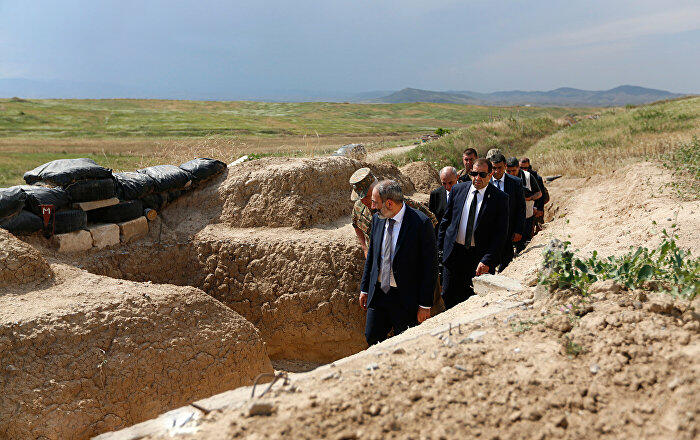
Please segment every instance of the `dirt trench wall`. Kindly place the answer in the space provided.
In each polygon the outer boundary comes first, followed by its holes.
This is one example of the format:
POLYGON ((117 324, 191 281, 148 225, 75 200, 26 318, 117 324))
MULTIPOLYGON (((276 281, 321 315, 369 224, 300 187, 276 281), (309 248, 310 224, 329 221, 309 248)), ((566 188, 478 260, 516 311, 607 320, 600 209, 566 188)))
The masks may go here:
POLYGON ((434 189, 441 185, 439 174, 427 161, 418 161, 416 162, 412 162, 400 168, 400 171, 412 181, 417 191, 428 194, 434 189))
POLYGON ((0 438, 25 439, 84 439, 105 431, 122 428, 207 396, 250 383, 260 372, 273 372, 258 331, 238 314, 194 288, 136 283, 92 275, 73 269, 67 269, 66 282, 48 289, 10 298, 0 296, 0 357, 2 364, 0 375, 0 438))
POLYGON ((393 178, 402 183, 405 193, 410 194, 414 191, 413 184, 395 166, 388 164, 368 164, 341 157, 299 159, 289 158, 266 158, 241 164, 229 170, 228 178, 219 185, 219 196, 224 204, 219 221, 231 227, 257 227, 262 226, 304 228, 317 224, 329 223, 348 215, 351 209, 349 177, 359 168, 369 166, 379 178, 393 178))
POLYGON ((200 261, 208 274, 201 288, 248 319, 260 330, 271 358, 329 362, 364 349, 364 316, 357 303, 359 284, 364 262, 359 246, 341 241, 266 240, 249 237, 216 238, 204 239, 196 244, 200 261))
POLYGON ((9 286, 15 286, 35 282, 40 282, 50 278, 53 274, 49 265, 40 253, 40 252, 30 245, 18 239, 8 232, 0 228, 0 287, 9 286))

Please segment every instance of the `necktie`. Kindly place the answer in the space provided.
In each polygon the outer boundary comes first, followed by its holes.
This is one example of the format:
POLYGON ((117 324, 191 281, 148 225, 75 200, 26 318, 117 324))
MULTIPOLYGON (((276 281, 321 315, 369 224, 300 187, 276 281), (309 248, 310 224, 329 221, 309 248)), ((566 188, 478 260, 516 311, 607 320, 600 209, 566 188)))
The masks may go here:
POLYGON ((478 190, 473 191, 473 198, 469 210, 469 214, 467 224, 465 239, 465 246, 470 248, 471 244, 473 232, 473 229, 475 221, 477 202, 478 190))
POLYGON ((381 265, 381 288, 384 293, 388 293, 390 288, 391 266, 393 257, 391 249, 393 238, 393 231, 395 220, 393 219, 388 219, 388 227, 386 233, 386 240, 384 241, 381 265))
POLYGON ((496 187, 500 190, 502 190, 501 185, 501 181, 499 180, 494 181, 496 182, 496 187))

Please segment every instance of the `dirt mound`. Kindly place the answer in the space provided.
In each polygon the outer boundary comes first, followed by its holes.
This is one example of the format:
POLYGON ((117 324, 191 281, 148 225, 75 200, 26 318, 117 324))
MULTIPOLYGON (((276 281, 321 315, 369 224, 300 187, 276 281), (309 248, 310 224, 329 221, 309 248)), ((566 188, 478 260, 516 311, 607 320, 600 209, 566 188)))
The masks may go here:
POLYGON ((0 357, 3 361, 0 376, 0 438, 82 439, 106 431, 127 426, 205 396, 250 383, 259 372, 271 372, 272 368, 257 330, 239 315, 195 288, 136 283, 91 275, 79 270, 56 265, 58 283, 49 289, 20 294, 0 296, 0 357))
POLYGON ((439 174, 428 162, 422 161, 418 161, 416 162, 412 162, 400 168, 400 171, 405 175, 409 177, 415 186, 416 191, 423 193, 429 193, 434 189, 441 185, 439 174))
MULTIPOLYGON (((223 205, 220 221, 232 227, 257 227, 261 226, 305 228, 320 223, 328 223, 348 215, 351 209, 349 178, 356 169, 369 165, 354 160, 338 157, 301 159, 287 158, 266 158, 241 164, 230 170, 228 177, 218 188, 223 205)), ((413 192, 413 185, 400 172, 395 166, 383 164, 379 165, 370 164, 370 168, 379 176, 386 178, 395 178, 404 184, 405 191, 409 194, 413 192)))
POLYGON ((52 276, 52 272, 47 262, 37 250, 30 245, 21 241, 5 230, 0 229, 0 287, 7 286, 15 286, 33 282, 40 282, 52 276))

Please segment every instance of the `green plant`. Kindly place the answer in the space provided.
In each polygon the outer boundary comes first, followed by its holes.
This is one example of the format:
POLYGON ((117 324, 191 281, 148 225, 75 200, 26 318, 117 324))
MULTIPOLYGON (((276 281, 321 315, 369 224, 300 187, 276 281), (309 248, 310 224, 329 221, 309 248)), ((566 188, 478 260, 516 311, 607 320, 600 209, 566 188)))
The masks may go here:
POLYGON ((697 196, 700 192, 700 138, 694 136, 691 141, 678 143, 676 147, 666 152, 662 157, 663 165, 672 171, 675 178, 671 185, 681 196, 697 196))
POLYGON ((569 337, 565 336, 562 341, 566 354, 570 356, 575 357, 585 352, 585 350, 583 346, 572 341, 569 337))
POLYGON ((435 130, 435 134, 438 136, 443 136, 450 133, 450 131, 449 129, 445 129, 441 127, 440 127, 435 130))
POLYGON ((700 289, 700 258, 694 258, 689 251, 679 248, 676 242, 677 235, 673 232, 669 233, 664 228, 662 242, 657 248, 651 250, 645 247, 639 247, 621 256, 611 256, 601 259, 595 250, 590 257, 583 259, 577 257, 569 248, 570 243, 553 240, 544 253, 544 260, 539 282, 557 289, 568 289, 587 296, 587 289, 590 284, 598 280, 611 279, 628 288, 641 288, 652 285, 674 296, 694 299, 700 289))
POLYGON ((523 333, 531 329, 535 325, 543 323, 542 319, 537 321, 530 320, 522 321, 523 320, 516 322, 510 322, 511 330, 515 333, 523 333))

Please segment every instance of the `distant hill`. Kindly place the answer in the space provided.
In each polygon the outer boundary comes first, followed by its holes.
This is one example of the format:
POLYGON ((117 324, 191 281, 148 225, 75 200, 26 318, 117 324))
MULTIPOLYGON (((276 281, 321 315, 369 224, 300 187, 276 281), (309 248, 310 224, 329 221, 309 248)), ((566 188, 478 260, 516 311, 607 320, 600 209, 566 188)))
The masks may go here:
POLYGON ((602 91, 591 91, 572 88, 560 88, 549 91, 505 91, 489 93, 483 93, 468 91, 447 91, 443 92, 406 88, 375 100, 384 103, 399 103, 422 102, 470 104, 479 105, 523 105, 552 106, 589 106, 593 107, 618 106, 629 104, 642 104, 660 100, 676 98, 686 95, 666 91, 635 86, 625 85, 608 90, 602 91))

